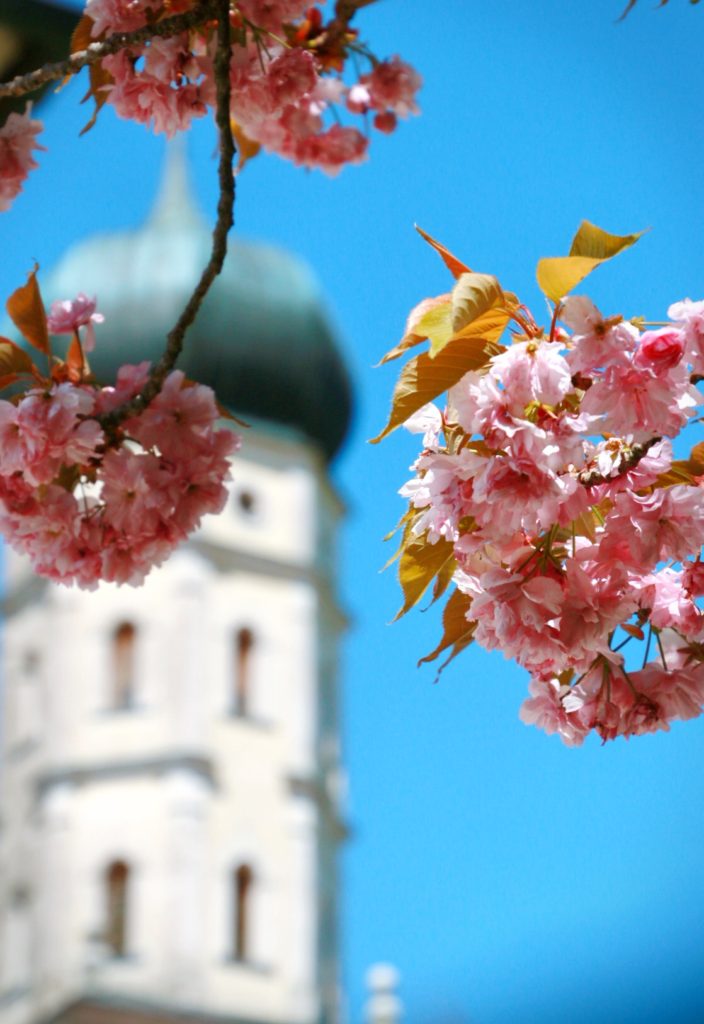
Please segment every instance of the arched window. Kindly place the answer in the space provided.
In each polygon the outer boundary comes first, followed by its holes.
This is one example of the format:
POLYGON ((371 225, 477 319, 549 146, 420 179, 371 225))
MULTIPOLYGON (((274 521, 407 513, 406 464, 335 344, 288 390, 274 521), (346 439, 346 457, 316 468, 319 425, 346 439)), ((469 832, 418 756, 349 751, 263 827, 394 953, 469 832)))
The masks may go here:
POLYGON ((252 671, 255 643, 255 638, 251 629, 245 627, 238 630, 235 636, 233 692, 233 708, 235 715, 246 716, 251 713, 252 683, 252 671))
POLYGON ((124 710, 130 708, 133 702, 135 685, 135 664, 136 628, 131 622, 123 622, 115 628, 112 638, 112 668, 111 691, 111 707, 116 710, 124 710))
POLYGON ((127 948, 127 904, 130 870, 128 865, 122 861, 115 861, 108 866, 105 877, 106 901, 106 922, 104 936, 107 947, 114 956, 124 956, 127 948))
POLYGON ((251 958, 252 905, 253 899, 254 875, 250 865, 242 864, 234 871, 233 882, 234 897, 233 902, 233 958, 238 961, 246 961, 251 958))

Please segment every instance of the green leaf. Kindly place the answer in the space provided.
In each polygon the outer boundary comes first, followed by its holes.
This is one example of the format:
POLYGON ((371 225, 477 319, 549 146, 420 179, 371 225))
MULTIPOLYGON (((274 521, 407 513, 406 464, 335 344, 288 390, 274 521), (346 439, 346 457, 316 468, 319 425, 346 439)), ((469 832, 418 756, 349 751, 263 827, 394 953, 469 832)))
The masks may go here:
POLYGON ((457 335, 434 359, 429 353, 422 353, 412 359, 404 366, 393 393, 391 412, 386 426, 370 443, 377 443, 402 424, 415 412, 457 383, 469 370, 477 370, 487 365, 491 357, 505 349, 495 341, 481 337, 457 335))
POLYGON ((465 273, 460 276, 452 292, 452 329, 457 333, 500 302, 503 297, 502 290, 497 279, 492 275, 476 273, 465 273))
POLYGON ((543 258, 538 263, 536 276, 541 289, 548 298, 557 303, 568 294, 590 273, 599 265, 634 244, 644 232, 623 236, 611 235, 587 221, 583 221, 574 238, 568 256, 543 258))
POLYGON ((445 246, 438 242, 417 225, 415 225, 416 230, 426 242, 434 248, 439 254, 443 261, 455 278, 459 278, 464 273, 470 272, 470 268, 454 256, 445 246))
POLYGON ((453 543, 442 539, 431 545, 424 536, 416 539, 411 539, 402 552, 399 563, 399 579, 404 595, 404 604, 395 617, 395 622, 418 602, 434 579, 451 558, 454 562, 453 543))
POLYGON ((469 620, 467 616, 471 606, 472 597, 455 588, 448 601, 443 612, 443 636, 434 650, 419 660, 418 666, 433 661, 443 652, 451 648, 451 654, 440 667, 436 680, 447 665, 464 649, 472 642, 476 623, 469 620))

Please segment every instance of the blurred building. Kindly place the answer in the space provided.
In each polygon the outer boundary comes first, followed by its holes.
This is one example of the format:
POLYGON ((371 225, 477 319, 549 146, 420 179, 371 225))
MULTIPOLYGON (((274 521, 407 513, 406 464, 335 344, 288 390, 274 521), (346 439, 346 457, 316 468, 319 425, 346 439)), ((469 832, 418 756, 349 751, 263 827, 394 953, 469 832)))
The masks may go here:
MULTIPOLYGON (((190 335, 182 365, 188 376, 214 386, 220 400, 253 423, 234 462, 230 502, 141 589, 104 586, 92 593, 52 586, 32 576, 24 562, 8 554, 3 660, 2 823, 0 834, 0 1020, 5 1024, 335 1024, 339 1020, 337 847, 345 832, 340 813, 342 781, 338 713, 338 641, 345 622, 336 594, 336 534, 343 509, 326 469, 344 437, 350 414, 350 384, 309 270, 285 252, 236 240, 190 335)), ((172 155, 155 211, 138 232, 91 238, 71 249, 45 284, 46 300, 96 293, 105 319, 91 363, 98 379, 110 381, 120 364, 155 358, 208 257, 211 231, 189 197, 183 161, 172 155)))

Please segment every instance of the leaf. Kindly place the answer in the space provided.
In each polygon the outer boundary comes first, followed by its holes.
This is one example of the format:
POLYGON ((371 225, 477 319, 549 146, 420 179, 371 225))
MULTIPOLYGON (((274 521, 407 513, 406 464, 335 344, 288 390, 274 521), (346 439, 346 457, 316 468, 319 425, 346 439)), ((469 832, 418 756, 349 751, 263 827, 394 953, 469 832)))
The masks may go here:
POLYGON ((412 505, 410 505, 398 522, 394 528, 383 537, 383 541, 386 542, 392 539, 398 531, 400 529, 405 526, 411 519, 415 518, 417 511, 412 505))
POLYGON ((38 266, 36 263, 33 269, 28 276, 27 283, 16 290, 7 301, 6 308, 12 320, 28 342, 43 353, 50 353, 50 348, 46 314, 36 277, 38 266))
MULTIPOLYGON (((698 474, 692 470, 690 460, 675 460, 671 464, 668 470, 658 475, 653 484, 653 488, 666 487, 683 484, 693 486, 699 482, 694 478, 698 474)), ((696 460, 694 464, 695 470, 698 466, 696 460)))
POLYGON ((457 335, 434 359, 429 353, 422 353, 409 361, 404 367, 394 390, 391 412, 386 427, 369 443, 377 443, 403 423, 415 412, 457 383, 468 371, 483 368, 493 356, 505 349, 495 341, 482 337, 457 335))
POLYGON ((82 137, 93 128, 97 120, 98 114, 107 101, 111 87, 114 83, 114 78, 100 61, 89 66, 89 78, 90 86, 80 103, 84 103, 93 97, 95 106, 91 118, 78 134, 82 137))
POLYGON ((66 363, 70 372, 71 379, 75 380, 79 380, 83 373, 85 365, 85 358, 78 334, 75 331, 67 350, 66 363))
POLYGON ((594 516, 591 510, 587 509, 576 518, 572 524, 576 535, 587 537, 593 544, 596 539, 596 528, 594 520, 594 516))
POLYGON ((441 350, 453 336, 452 311, 452 305, 449 299, 447 301, 427 310, 416 325, 415 333, 429 340, 431 352, 435 352, 441 350))
POLYGON ((261 149, 261 144, 251 139, 236 120, 231 119, 231 128, 233 137, 235 141, 238 155, 237 172, 241 171, 248 162, 251 159, 258 155, 261 149))
MULTIPOLYGON (((4 378, 9 375, 15 376, 23 373, 32 374, 36 373, 36 368, 29 354, 9 339, 0 336, 0 375, 4 378)), ((6 382, 1 386, 7 386, 6 382)))
POLYGON ((498 342, 509 320, 509 312, 499 307, 493 307, 450 338, 443 347, 435 350, 431 348, 430 353, 431 358, 436 359, 439 353, 446 347, 471 338, 481 339, 485 342, 492 343, 498 342))
POLYGON ((569 257, 586 257, 604 260, 611 258, 636 243, 645 231, 623 236, 612 235, 585 219, 580 225, 571 245, 569 257))
MULTIPOLYGON (((115 81, 100 61, 89 66, 89 88, 80 103, 85 103, 92 97, 96 105, 91 118, 81 131, 80 136, 84 135, 95 125, 99 111, 107 100, 109 91, 108 87, 115 81)), ((105 32, 96 37, 92 33, 94 21, 89 15, 84 14, 75 29, 71 39, 70 48, 71 55, 86 50, 90 44, 105 39, 105 32)))
POLYGON ((500 302, 503 296, 501 287, 497 279, 492 275, 468 272, 460 276, 452 292, 452 328, 457 333, 500 302))
POLYGON ((583 221, 574 238, 568 256, 543 258, 538 263, 536 276, 541 289, 548 298, 557 303, 570 292, 592 271, 601 264, 634 244, 644 232, 623 236, 611 235, 587 221, 583 221))
POLYGON ((425 537, 410 540, 401 554, 399 565, 399 579, 404 595, 404 604, 393 620, 396 621, 418 602, 432 581, 450 559, 454 561, 453 546, 451 542, 441 539, 434 544, 429 544, 425 537))
POLYGON ((397 358, 410 348, 420 343, 429 336, 423 333, 421 325, 426 315, 440 307, 446 306, 449 312, 451 296, 449 292, 442 295, 423 300, 411 310, 406 323, 404 334, 400 342, 383 357, 378 365, 382 365, 387 362, 397 358))
POLYGON ((641 641, 644 640, 644 634, 642 629, 639 626, 626 622, 620 624, 621 629, 627 633, 628 635, 641 641))
POLYGON ((432 599, 429 607, 436 603, 443 595, 452 581, 457 566, 454 559, 448 559, 438 574, 433 585, 432 599))
POLYGON ((688 462, 690 472, 695 476, 700 476, 704 474, 704 442, 700 442, 691 449, 688 462))
POLYGON ((472 597, 455 588, 448 601, 443 612, 443 636, 434 650, 419 660, 418 666, 433 661, 445 650, 452 648, 450 655, 446 661, 441 665, 435 681, 447 665, 464 649, 472 642, 476 623, 468 620, 467 615, 472 603, 472 597))
POLYGON ((88 15, 84 14, 80 19, 75 28, 71 37, 69 53, 72 55, 78 52, 86 50, 91 43, 95 41, 92 32, 95 21, 88 15))
POLYGON ((455 257, 445 246, 438 242, 417 225, 414 226, 416 230, 426 242, 434 248, 439 254, 443 261, 455 278, 459 278, 464 273, 471 272, 469 267, 455 257))

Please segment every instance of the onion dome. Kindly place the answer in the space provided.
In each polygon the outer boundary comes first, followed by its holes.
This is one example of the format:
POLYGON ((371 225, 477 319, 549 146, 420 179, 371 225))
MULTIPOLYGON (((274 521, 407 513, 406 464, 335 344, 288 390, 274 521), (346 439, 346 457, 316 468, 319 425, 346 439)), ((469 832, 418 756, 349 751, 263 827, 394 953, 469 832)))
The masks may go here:
MULTIPOLYGON (((351 385, 315 279, 309 268, 292 254, 272 246, 242 241, 233 233, 223 271, 214 282, 188 334, 177 366, 191 379, 211 386, 222 404, 236 414, 259 425, 282 426, 300 434, 318 446, 327 460, 333 457, 345 437, 351 414, 351 385)), ((165 176, 154 210, 142 229, 93 236, 71 247, 42 286, 45 302, 73 298, 79 291, 95 297, 106 322, 97 328, 97 346, 90 356, 91 369, 102 384, 112 383, 121 364, 159 359, 167 336, 194 288, 210 256, 212 228, 197 209, 189 191, 183 150, 172 145, 168 154, 165 176)))

